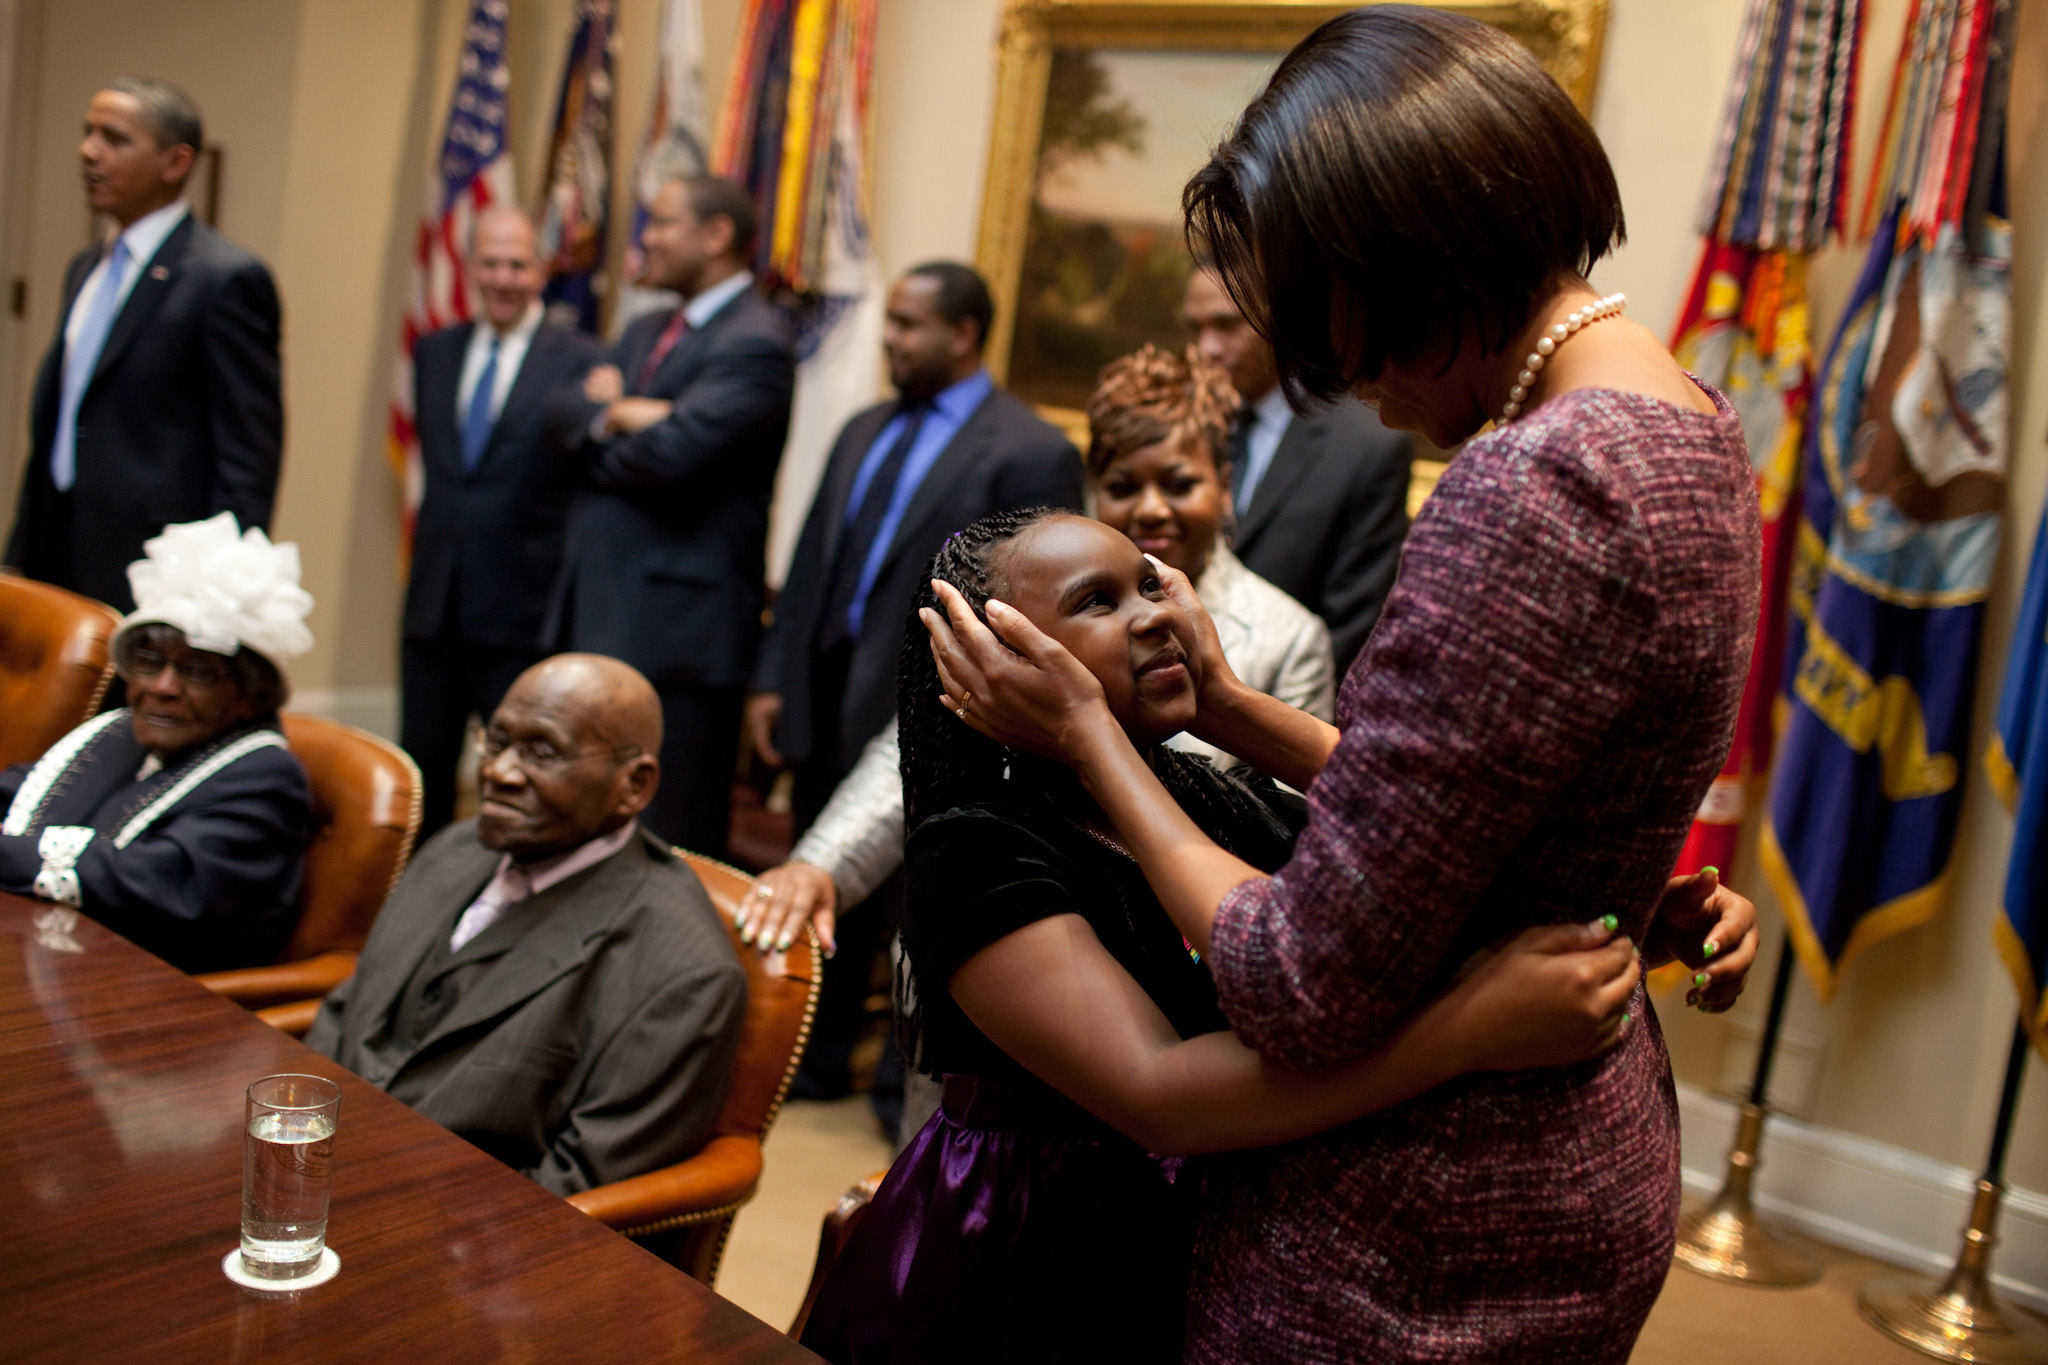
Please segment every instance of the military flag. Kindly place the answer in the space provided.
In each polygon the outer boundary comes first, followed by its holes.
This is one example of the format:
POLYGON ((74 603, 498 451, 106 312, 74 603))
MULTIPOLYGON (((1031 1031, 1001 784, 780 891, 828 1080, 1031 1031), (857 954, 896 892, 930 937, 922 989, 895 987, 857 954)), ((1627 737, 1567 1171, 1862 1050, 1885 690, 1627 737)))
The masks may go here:
POLYGON ((2015 825, 2001 917, 1993 925, 1997 946, 2019 993, 2022 1019, 2036 1050, 2048 1061, 2048 515, 2035 535, 2031 562, 1986 765, 1991 782, 2014 817, 2015 825))
POLYGON ((769 553, 771 579, 781 578, 835 435, 848 417, 877 398, 881 379, 882 284, 869 233, 865 146, 877 0, 751 0, 744 13, 714 159, 716 170, 749 186, 761 214, 754 270, 765 286, 790 303, 799 322, 799 365, 791 427, 773 509, 769 553))
POLYGON ((475 0, 465 31, 457 79, 436 162, 428 177, 423 210, 415 238, 414 261, 389 407, 388 453, 404 489, 404 538, 408 545, 423 486, 414 415, 412 357, 415 343, 427 334, 471 317, 474 306, 465 266, 471 223, 487 207, 515 202, 513 167, 506 143, 506 95, 509 79, 504 55, 508 0, 475 0))
POLYGON ((1909 17, 1871 196, 1877 233, 1819 376, 1788 598, 1791 618, 1785 665, 1786 718, 1761 846, 1766 871, 1785 906, 1797 957, 1823 999, 1831 998, 1844 967, 1870 943, 1927 921, 1941 905, 1962 793, 1957 755, 1966 752, 1982 620, 1998 545, 2007 469, 2011 229, 2004 216, 2002 159, 2011 0, 1916 4, 1909 17))
POLYGON ((615 337, 638 316, 678 305, 681 301, 672 291, 642 287, 637 282, 643 264, 639 243, 650 201, 663 183, 703 174, 709 167, 709 133, 702 73, 704 40, 701 0, 664 0, 659 35, 660 62, 652 110, 633 173, 634 211, 617 297, 608 330, 615 337))
POLYGON ((1762 515, 1764 594, 1750 670, 1729 755, 1701 808, 1677 866, 1681 873, 1711 865, 1730 872, 1751 783, 1771 766, 1773 711, 1782 665, 1784 602, 1812 382, 1807 271, 1810 254, 1845 222, 1856 65, 1864 17, 1860 0, 1752 0, 1745 18, 1716 149, 1700 204, 1697 227, 1705 240, 1672 343, 1679 362, 1726 394, 1739 413, 1748 439, 1762 515))
POLYGON ((552 274, 542 296, 554 321, 595 334, 598 330, 604 291, 611 177, 615 35, 612 0, 578 0, 575 28, 560 89, 549 156, 549 176, 539 218, 539 251, 552 274))

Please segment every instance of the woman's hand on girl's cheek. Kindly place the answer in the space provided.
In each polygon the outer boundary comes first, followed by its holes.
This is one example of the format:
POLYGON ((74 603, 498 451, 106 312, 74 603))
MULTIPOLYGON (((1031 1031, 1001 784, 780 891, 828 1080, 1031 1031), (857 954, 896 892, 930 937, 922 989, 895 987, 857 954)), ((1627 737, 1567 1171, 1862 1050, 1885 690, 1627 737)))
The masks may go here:
POLYGON ((1211 697, 1219 696, 1237 681, 1223 652, 1214 622, 1196 594, 1193 584, 1186 574, 1148 553, 1145 557, 1155 570, 1168 597, 1187 618, 1194 631, 1194 653, 1197 663, 1198 706, 1211 697))
POLYGON ((1078 723, 1092 711, 1106 707, 1100 683, 1065 648, 1042 633, 1020 613, 994 600, 987 607, 992 626, 983 624, 956 589, 934 579, 934 587, 946 614, 923 609, 919 615, 931 636, 933 653, 948 708, 979 732, 1005 746, 1066 761, 1082 727, 1078 723))

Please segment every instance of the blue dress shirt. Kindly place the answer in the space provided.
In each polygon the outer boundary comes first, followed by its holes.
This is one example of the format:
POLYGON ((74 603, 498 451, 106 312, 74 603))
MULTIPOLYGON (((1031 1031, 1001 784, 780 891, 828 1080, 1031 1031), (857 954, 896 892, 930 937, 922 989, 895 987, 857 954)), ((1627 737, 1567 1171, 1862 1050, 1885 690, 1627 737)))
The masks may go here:
MULTIPOLYGON (((859 637, 867 599, 914 495, 935 463, 971 415, 980 407, 994 387, 987 370, 977 370, 974 374, 945 388, 931 402, 916 440, 904 464, 882 522, 862 569, 847 617, 849 635, 859 637)), ((857 472, 844 512, 845 522, 850 523, 878 469, 910 419, 900 410, 882 429, 868 449, 857 472)))

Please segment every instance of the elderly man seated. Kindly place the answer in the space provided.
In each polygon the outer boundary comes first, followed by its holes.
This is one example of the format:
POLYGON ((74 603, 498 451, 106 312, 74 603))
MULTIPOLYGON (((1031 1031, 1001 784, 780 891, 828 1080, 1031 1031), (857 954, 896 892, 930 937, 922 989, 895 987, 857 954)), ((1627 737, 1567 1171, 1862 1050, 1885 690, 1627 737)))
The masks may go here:
POLYGON ((272 545, 260 529, 241 530, 230 512, 205 521, 168 526, 127 571, 138 608, 118 626, 111 650, 131 705, 96 716, 58 741, 37 762, 0 771, 0 889, 43 897, 77 908, 188 973, 273 962, 293 929, 311 812, 306 776, 278 728, 278 711, 289 692, 280 665, 312 648, 304 620, 313 602, 301 587, 296 545, 272 545))
POLYGON ((516 679, 486 728, 479 816, 447 827, 421 850, 381 911, 352 977, 326 998, 305 1041, 317 1050, 558 1194, 574 1193, 678 1161, 702 1146, 726 1097, 744 1005, 744 976, 716 912, 692 871, 636 822, 657 789, 663 713, 651 684, 631 667, 603 656, 565 653, 537 664, 516 679))

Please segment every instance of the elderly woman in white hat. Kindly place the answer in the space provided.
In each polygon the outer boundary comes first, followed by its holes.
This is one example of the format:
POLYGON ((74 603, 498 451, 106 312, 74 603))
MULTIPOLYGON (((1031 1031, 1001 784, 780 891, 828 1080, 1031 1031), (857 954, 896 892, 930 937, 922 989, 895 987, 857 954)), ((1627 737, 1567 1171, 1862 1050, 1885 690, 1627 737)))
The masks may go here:
POLYGON ((306 776, 277 727, 288 687, 280 665, 310 650, 310 596, 302 589, 296 544, 272 545, 260 529, 240 530, 231 512, 204 521, 167 526, 127 571, 138 607, 117 627, 113 658, 127 689, 129 707, 100 714, 63 737, 37 762, 0 771, 0 888, 71 905, 183 970, 197 972, 272 962, 292 930, 311 815, 306 776))

